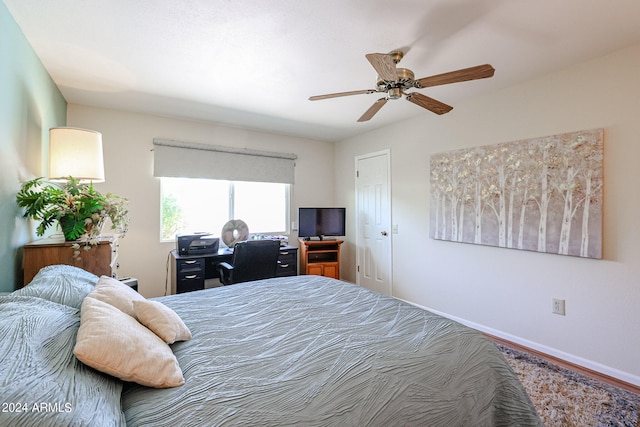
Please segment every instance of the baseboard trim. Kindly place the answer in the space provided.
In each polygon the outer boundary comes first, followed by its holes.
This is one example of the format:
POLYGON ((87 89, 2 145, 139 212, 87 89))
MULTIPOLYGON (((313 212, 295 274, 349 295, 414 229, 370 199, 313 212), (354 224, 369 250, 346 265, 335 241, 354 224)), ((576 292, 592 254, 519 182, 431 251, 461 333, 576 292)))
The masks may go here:
POLYGON ((628 373, 620 370, 549 347, 472 322, 408 301, 406 302, 470 327, 481 332, 493 340, 513 348, 531 353, 552 363, 592 377, 598 380, 635 393, 640 394, 640 377, 628 373))

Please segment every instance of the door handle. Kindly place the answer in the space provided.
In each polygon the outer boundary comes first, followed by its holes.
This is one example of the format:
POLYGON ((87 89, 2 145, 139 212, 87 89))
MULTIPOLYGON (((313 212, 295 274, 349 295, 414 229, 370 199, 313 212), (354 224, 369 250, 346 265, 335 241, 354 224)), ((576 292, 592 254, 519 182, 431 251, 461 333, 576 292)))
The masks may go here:
POLYGON ((387 236, 388 234, 388 232, 386 231, 381 231, 381 235, 383 236, 387 236))

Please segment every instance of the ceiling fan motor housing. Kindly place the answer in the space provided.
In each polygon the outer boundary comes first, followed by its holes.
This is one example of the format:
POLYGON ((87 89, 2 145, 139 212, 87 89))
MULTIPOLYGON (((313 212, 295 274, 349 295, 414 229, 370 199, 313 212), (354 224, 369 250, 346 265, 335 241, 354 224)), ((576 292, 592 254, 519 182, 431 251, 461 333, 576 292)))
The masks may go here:
POLYGON ((415 87, 414 74, 411 70, 403 68, 396 68, 398 79, 395 81, 386 81, 379 77, 376 82, 376 86, 379 91, 387 91, 390 99, 399 99, 402 95, 402 90, 410 89, 415 87))

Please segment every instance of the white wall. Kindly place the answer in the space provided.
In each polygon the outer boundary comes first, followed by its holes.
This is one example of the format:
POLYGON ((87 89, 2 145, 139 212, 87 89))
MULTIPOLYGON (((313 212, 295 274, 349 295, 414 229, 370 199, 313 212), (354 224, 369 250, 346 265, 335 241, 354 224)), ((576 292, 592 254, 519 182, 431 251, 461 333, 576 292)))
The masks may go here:
MULTIPOLYGON (((317 204, 332 205, 334 192, 333 167, 333 156, 334 144, 197 122, 171 119, 155 116, 125 112, 71 104, 67 112, 68 125, 102 131, 105 162, 106 183, 96 184, 98 191, 112 192, 128 199, 131 221, 128 235, 120 241, 119 264, 119 276, 135 276, 139 282, 139 291, 147 297, 164 295, 166 275, 166 265, 169 253, 175 247, 175 243, 160 243, 160 179, 153 177, 153 139, 157 137, 193 142, 298 154, 291 204, 291 217, 297 221, 298 206, 317 204)), ((297 244, 295 231, 292 244, 297 244)))
MULTIPOLYGON (((354 209, 354 156, 387 148, 391 149, 393 223, 399 225, 399 233, 393 236, 393 295, 443 313, 502 336, 640 385, 640 188, 640 49, 640 45, 456 106, 451 113, 440 117, 427 112, 414 119, 336 144, 336 202, 354 209), (433 240, 429 239, 429 158, 433 153, 600 127, 605 128, 603 261, 433 240), (566 299, 566 317, 551 314, 553 297, 566 299)), ((351 250, 355 239, 354 224, 350 224, 348 240, 351 250)), ((345 279, 355 280, 355 269, 344 267, 345 279)), ((352 249, 346 256, 353 265, 356 258, 352 249)))

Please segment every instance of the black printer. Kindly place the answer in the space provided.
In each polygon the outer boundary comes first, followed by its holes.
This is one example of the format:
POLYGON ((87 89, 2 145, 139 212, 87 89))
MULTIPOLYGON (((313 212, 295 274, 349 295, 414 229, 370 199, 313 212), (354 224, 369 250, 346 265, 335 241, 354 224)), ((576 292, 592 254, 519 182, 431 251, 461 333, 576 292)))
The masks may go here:
POLYGON ((216 254, 219 248, 219 238, 207 233, 196 233, 194 234, 180 234, 176 236, 176 249, 179 256, 205 255, 216 254))

